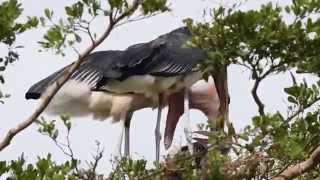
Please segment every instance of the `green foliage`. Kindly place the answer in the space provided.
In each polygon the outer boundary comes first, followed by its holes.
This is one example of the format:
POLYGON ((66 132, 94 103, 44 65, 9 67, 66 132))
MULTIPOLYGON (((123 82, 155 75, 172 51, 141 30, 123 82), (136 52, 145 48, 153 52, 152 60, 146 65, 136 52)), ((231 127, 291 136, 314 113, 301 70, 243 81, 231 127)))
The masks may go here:
MULTIPOLYGON (((297 107, 297 106, 303 109, 308 107, 318 101, 319 95, 320 81, 319 81, 315 84, 309 87, 306 81, 305 81, 299 85, 298 84, 294 84, 294 86, 286 88, 283 90, 289 95, 288 97, 288 101, 294 105, 294 107, 297 107)), ((294 108, 293 107, 289 107, 292 108, 294 108)))
MULTIPOLYGON (((18 19, 21 15, 23 10, 20 3, 16 0, 6 0, 0 4, 0 44, 8 46, 8 52, 6 56, 0 58, 0 84, 4 84, 5 80, 3 74, 6 69, 8 65, 18 60, 19 56, 17 50, 23 46, 14 46, 14 42, 15 42, 18 35, 24 32, 29 29, 36 27, 38 24, 38 19, 35 17, 28 17, 26 22, 19 22, 18 19)), ((8 94, 4 94, 1 90, 0 93, 0 102, 3 103, 3 98, 8 98, 9 96, 8 94)))
MULTIPOLYGON (((208 136, 212 147, 208 155, 208 160, 213 158, 217 167, 208 168, 211 164, 207 162, 207 177, 224 178, 228 179, 239 178, 263 178, 268 179, 280 172, 286 167, 296 164, 308 158, 311 152, 318 146, 319 138, 318 133, 320 126, 318 103, 320 99, 319 90, 319 82, 309 85, 305 80, 301 83, 297 83, 293 75, 293 86, 283 89, 288 97, 288 108, 286 114, 278 112, 273 114, 264 112, 264 105, 257 93, 259 85, 264 79, 279 73, 294 70, 298 73, 320 74, 320 54, 319 50, 320 34, 320 18, 313 15, 320 12, 320 3, 316 0, 305 1, 301 0, 293 0, 291 5, 282 7, 269 3, 256 10, 242 11, 235 8, 226 10, 222 7, 211 10, 212 22, 198 23, 190 19, 184 20, 194 36, 186 46, 202 48, 207 54, 207 58, 199 66, 207 72, 206 76, 216 73, 220 68, 233 64, 243 66, 251 72, 251 78, 255 81, 251 92, 259 110, 259 115, 252 118, 252 125, 246 127, 243 132, 235 133, 231 137, 227 133, 219 132, 210 132, 208 136), (226 154, 219 144, 224 144, 227 149, 232 150, 226 154), (236 155, 236 160, 229 159, 231 152, 236 155), (293 21, 285 19, 283 15, 293 17, 293 21), (219 163, 219 157, 224 160, 219 163)), ((320 175, 315 169, 300 177, 305 179, 320 175)))
MULTIPOLYGON (((219 69, 233 64, 242 66, 250 70, 254 85, 251 92, 259 110, 259 114, 251 118, 253 123, 240 132, 236 132, 230 123, 227 132, 218 129, 213 125, 209 125, 201 134, 208 137, 208 146, 205 152, 196 152, 192 154, 185 152, 179 152, 173 157, 167 157, 163 164, 157 164, 151 169, 147 168, 145 160, 120 159, 114 162, 115 166, 108 179, 162 179, 170 175, 184 179, 270 179, 281 172, 285 168, 304 161, 320 143, 320 112, 318 108, 320 97, 320 81, 310 85, 304 80, 298 83, 292 74, 293 85, 279 91, 284 92, 287 97, 288 103, 287 111, 274 113, 264 112, 264 105, 257 93, 259 85, 264 79, 282 72, 296 71, 298 73, 306 73, 319 76, 320 72, 320 18, 314 15, 320 13, 320 4, 318 0, 293 0, 290 5, 283 7, 269 3, 256 10, 242 11, 235 8, 227 9, 222 7, 212 10, 211 16, 212 22, 198 23, 190 19, 184 20, 194 36, 186 45, 201 48, 207 53, 207 58, 198 66, 209 75, 216 73, 219 69), (291 16, 293 20, 288 20, 283 16, 291 16)), ((66 18, 55 22, 54 13, 49 9, 44 10, 44 16, 40 19, 42 24, 46 26, 51 23, 44 37, 40 43, 45 50, 53 49, 56 53, 63 54, 63 49, 81 42, 83 38, 80 32, 85 31, 94 42, 95 37, 89 29, 91 20, 98 16, 109 16, 113 18, 125 15, 129 18, 139 10, 145 15, 168 10, 165 0, 150 0, 140 1, 136 8, 128 12, 132 5, 126 0, 108 0, 108 7, 102 7, 98 0, 80 0, 65 8, 66 18), (88 14, 92 19, 86 19, 88 14)), ((58 142, 60 132, 56 128, 56 121, 46 121, 42 119, 38 120, 39 132, 49 137, 62 151, 70 160, 60 166, 53 162, 50 156, 38 160, 37 165, 26 165, 23 155, 18 161, 0 162, 0 174, 9 174, 12 179, 45 177, 66 178, 82 178, 87 179, 100 177, 95 170, 103 151, 98 151, 88 170, 78 170, 80 161, 76 159, 68 140, 72 125, 69 117, 64 115, 60 117, 66 130, 67 143, 58 142)), ((312 169, 298 178, 303 179, 311 179, 320 175, 319 170, 312 169)), ((0 66, 0 71, 5 69, 0 66)))
POLYGON ((60 118, 66 130, 66 143, 63 143, 58 140, 59 132, 59 131, 56 127, 56 120, 46 121, 42 116, 41 119, 36 122, 39 127, 38 131, 43 135, 48 136, 62 152, 70 158, 73 166, 75 166, 77 169, 77 165, 81 162, 79 160, 74 157, 74 153, 71 147, 70 141, 69 136, 70 138, 71 127, 72 125, 70 121, 70 117, 66 115, 61 115, 60 118))
MULTIPOLYGON (((147 171, 146 164, 147 162, 144 160, 135 160, 124 158, 121 159, 114 162, 113 163, 117 166, 113 169, 115 170, 109 175, 110 179, 120 180, 121 179, 124 177, 126 177, 126 179, 131 180, 136 179, 136 177, 140 177, 144 175, 148 174, 148 169, 147 171)), ((146 179, 150 179, 152 178, 148 178, 146 179)), ((153 177, 153 178, 157 179, 154 177, 153 177)))
POLYGON ((81 17, 83 13, 83 4, 82 2, 78 2, 76 3, 69 7, 67 7, 69 6, 65 7, 66 14, 71 17, 74 18, 81 18, 81 17))
POLYGON ((45 33, 42 41, 39 41, 39 43, 44 50, 53 50, 56 54, 65 55, 63 50, 68 47, 74 47, 75 43, 80 43, 82 40, 81 33, 84 33, 90 36, 91 40, 93 41, 95 37, 91 34, 90 27, 91 21, 95 19, 98 16, 102 14, 103 10, 99 2, 95 0, 82 0, 76 2, 69 6, 65 7, 66 18, 60 19, 56 22, 54 19, 54 13, 49 9, 44 9, 44 16, 40 18, 42 26, 49 27, 46 33, 45 33), (91 19, 83 16, 87 13, 91 19))
MULTIPOLYGON (((315 72, 315 66, 310 64, 319 63, 319 44, 320 40, 319 35, 319 19, 312 20, 310 13, 319 11, 318 7, 311 3, 304 8, 309 10, 304 10, 298 14, 289 14, 296 17, 295 21, 288 23, 283 17, 284 9, 269 2, 267 5, 262 5, 260 10, 250 10, 246 12, 231 10, 226 11, 223 7, 213 10, 212 15, 213 19, 211 23, 195 23, 190 19, 185 22, 190 28, 194 35, 193 39, 189 42, 189 45, 199 47, 207 51, 208 59, 203 63, 203 67, 213 71, 217 64, 235 64, 243 66, 251 70, 253 79, 260 79, 270 74, 285 71, 292 67, 300 66, 301 70, 309 72, 315 72), (312 38, 309 37, 313 34, 312 38)), ((287 11, 303 5, 298 5, 286 6, 287 11)), ((300 1, 304 3, 309 1, 300 1)), ((298 3, 298 1, 293 2, 298 3)))
POLYGON ((71 162, 68 161, 64 163, 59 165, 52 161, 50 153, 44 158, 39 158, 35 164, 35 165, 31 164, 27 164, 25 159, 23 155, 17 160, 13 160, 10 162, 0 161, 0 177, 7 177, 8 180, 31 179, 37 179, 60 180, 66 180, 64 179, 72 180, 79 179, 73 175, 75 169, 71 162))
POLYGON ((153 12, 158 11, 164 12, 169 10, 169 8, 165 5, 167 4, 167 0, 146 0, 142 2, 142 10, 143 14, 149 14, 153 12))
POLYGON ((90 27, 93 20, 98 17, 104 16, 108 16, 109 22, 105 23, 110 23, 114 26, 116 22, 125 18, 124 22, 129 21, 131 17, 135 13, 137 13, 138 9, 141 9, 142 16, 146 16, 151 15, 158 12, 163 12, 168 10, 167 5, 167 0, 149 0, 137 1, 138 3, 136 5, 129 1, 123 0, 108 0, 108 6, 101 6, 100 1, 94 0, 79 0, 69 6, 65 7, 66 18, 60 19, 56 22, 53 19, 53 13, 50 9, 45 9, 44 16, 40 18, 41 24, 45 27, 49 27, 45 35, 44 36, 44 40, 38 42, 44 50, 53 50, 56 54, 65 55, 63 51, 66 48, 71 47, 74 49, 75 44, 81 42, 83 38, 83 34, 88 35, 92 43, 94 43, 96 37, 95 33, 91 32, 90 27))
POLYGON ((59 133, 58 129, 56 129, 55 122, 55 120, 54 120, 47 122, 42 116, 41 120, 38 120, 37 123, 39 126, 39 127, 38 131, 43 134, 47 135, 53 139, 56 139, 58 137, 59 133))
POLYGON ((123 7, 124 6, 128 7, 128 3, 126 1, 120 0, 108 0, 109 3, 111 8, 114 8, 119 9, 123 7))
POLYGON ((0 35, 0 42, 8 45, 12 45, 15 41, 16 39, 16 35, 22 33, 28 29, 32 28, 37 26, 38 22, 37 18, 33 17, 29 17, 27 21, 23 23, 21 23, 17 22, 17 20, 20 16, 23 10, 21 7, 21 4, 16 1, 18 0, 7 0, 9 1, 4 1, 0 6, 0 30, 1 28, 0 35))

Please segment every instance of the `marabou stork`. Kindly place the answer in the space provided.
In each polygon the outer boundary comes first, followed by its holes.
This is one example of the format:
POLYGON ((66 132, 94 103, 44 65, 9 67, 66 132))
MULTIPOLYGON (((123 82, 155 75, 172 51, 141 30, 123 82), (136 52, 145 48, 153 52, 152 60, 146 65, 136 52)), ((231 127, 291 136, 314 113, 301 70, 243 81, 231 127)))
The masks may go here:
MULTIPOLYGON (((209 100, 216 99, 217 95, 214 86, 208 84, 197 90, 189 90, 190 86, 201 78, 201 73, 193 69, 198 62, 204 58, 204 54, 201 50, 197 49, 184 48, 183 45, 191 36, 186 27, 179 28, 152 41, 131 46, 124 51, 104 51, 96 52, 88 56, 86 60, 71 77, 69 81, 65 84, 55 96, 47 108, 47 113, 56 114, 66 113, 72 116, 80 116, 92 114, 95 119, 105 119, 111 116, 114 121, 119 121, 124 124, 125 136, 125 155, 129 155, 129 126, 133 111, 148 107, 158 107, 157 127, 155 132, 156 136, 157 161, 159 158, 159 142, 160 144, 159 127, 162 106, 169 105, 169 112, 167 118, 167 126, 171 124, 174 128, 166 128, 166 136, 165 141, 166 147, 170 146, 175 126, 183 111, 179 110, 175 110, 175 103, 184 104, 184 108, 188 113, 189 105, 189 94, 191 94, 191 99, 190 103, 194 108, 198 108, 208 116, 216 111, 219 103, 217 100, 213 103, 209 100)), ((64 70, 70 66, 69 65, 37 83, 30 88, 26 94, 26 99, 38 99, 44 96, 53 83, 62 75, 64 70)), ((123 131, 118 145, 119 153, 121 150, 123 131)))

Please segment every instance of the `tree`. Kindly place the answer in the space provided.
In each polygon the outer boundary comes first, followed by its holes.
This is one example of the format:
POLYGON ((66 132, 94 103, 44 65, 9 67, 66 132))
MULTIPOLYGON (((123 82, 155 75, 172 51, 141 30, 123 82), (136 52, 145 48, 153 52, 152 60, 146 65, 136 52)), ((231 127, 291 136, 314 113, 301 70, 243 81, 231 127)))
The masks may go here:
MULTIPOLYGON (((297 178, 301 179, 312 179, 320 176, 319 168, 320 158, 319 142, 320 118, 318 107, 320 96, 319 92, 320 88, 319 74, 320 70, 319 56, 320 34, 320 0, 293 0, 290 4, 284 7, 270 3, 263 5, 257 10, 242 11, 237 4, 230 8, 220 7, 210 10, 209 17, 212 19, 208 22, 196 22, 190 18, 184 21, 194 36, 185 46, 202 48, 208 56, 199 67, 204 72, 206 77, 212 74, 218 86, 218 90, 222 104, 218 121, 211 120, 204 128, 196 132, 208 137, 208 143, 198 138, 200 145, 193 154, 183 151, 172 157, 168 157, 164 163, 155 165, 154 169, 146 169, 146 160, 121 159, 114 170, 107 178, 114 179, 120 179, 124 177, 131 179, 159 179, 163 178, 182 179, 288 179, 297 178), (236 132, 228 118, 228 104, 229 100, 228 87, 227 70, 231 66, 240 66, 249 69, 253 83, 251 94, 258 108, 258 112, 252 119, 252 125, 248 125, 242 132, 236 132), (291 72, 292 86, 282 89, 287 97, 288 104, 287 111, 273 113, 265 111, 265 104, 258 92, 261 84, 265 79, 284 72, 291 72), (298 82, 295 76, 303 76, 307 74, 315 77, 318 81, 310 85, 306 80, 298 82), (226 124, 227 131, 223 128, 226 124)), ((63 54, 64 48, 71 47, 80 42, 82 38, 78 33, 84 30, 92 41, 90 48, 83 53, 79 55, 79 59, 67 74, 70 74, 88 53, 105 39, 115 25, 125 17, 134 15, 138 8, 142 8, 143 15, 150 15, 156 12, 168 10, 165 1, 148 0, 144 1, 135 1, 129 5, 126 1, 108 0, 111 9, 105 9, 96 1, 83 0, 65 8, 68 17, 66 21, 61 21, 57 24, 52 22, 53 12, 47 9, 44 17, 39 18, 42 24, 52 23, 40 45, 45 49, 52 49, 58 54, 63 54), (92 17, 99 15, 111 18, 109 27, 100 39, 95 40, 95 36, 90 33, 90 22, 82 19, 84 11, 92 17)), ((77 169, 78 160, 74 158, 72 150, 69 145, 63 146, 55 139, 58 135, 54 121, 39 120, 39 131, 46 135, 70 157, 70 161, 60 165, 52 161, 50 156, 44 158, 40 158, 36 165, 27 165, 23 157, 16 161, 0 163, 0 174, 10 172, 13 178, 51 178, 62 179, 67 177, 71 179, 76 178, 92 179, 102 177, 95 173, 95 168, 101 158, 102 150, 97 142, 97 152, 88 170, 77 169)), ((72 128, 69 117, 61 116, 68 134, 72 128)), ((9 30, 6 37, 13 37, 18 31, 9 30)), ((37 26, 36 19, 31 18, 31 25, 27 28, 37 26)), ((67 80, 67 75, 64 80, 59 82, 55 92, 61 84, 67 80)), ((31 123, 37 118, 37 112, 32 120, 27 122, 31 123)), ((54 96, 54 91, 44 105, 54 96)))
MULTIPOLYGON (((24 22, 17 22, 17 20, 20 16, 23 10, 18 2, 14 0, 11 1, 7 1, 3 2, 0 6, 0 30, 1 28, 0 37, 0 43, 7 46, 8 51, 6 56, 0 57, 0 83, 2 84, 6 83, 2 72, 5 71, 7 66, 17 60, 19 56, 16 50, 23 47, 15 44, 16 36, 26 31, 31 28, 38 26, 38 19, 35 17, 28 17, 28 20, 24 22)), ((10 95, 4 93, 0 90, 0 101, 3 103, 2 99, 7 97, 10 95)))
MULTIPOLYGON (((240 134, 234 133, 232 126, 228 133, 223 133, 225 141, 229 141, 229 148, 234 149, 238 159, 234 161, 222 154, 218 153, 227 165, 225 171, 225 177, 261 178, 290 179, 299 176, 303 179, 308 179, 319 175, 316 169, 319 162, 318 144, 319 138, 315 130, 319 128, 319 111, 310 107, 316 107, 319 100, 319 82, 309 85, 306 81, 297 82, 294 76, 297 73, 314 74, 319 77, 319 31, 319 18, 312 15, 319 13, 319 1, 307 1, 293 0, 291 4, 283 7, 270 3, 261 6, 260 10, 251 10, 244 12, 235 8, 227 9, 222 7, 212 10, 212 21, 207 23, 195 23, 190 19, 185 21, 195 35, 189 45, 193 47, 200 47, 207 52, 208 58, 200 67, 209 74, 215 74, 223 67, 234 65, 243 66, 251 72, 251 77, 254 82, 251 93, 258 108, 258 115, 252 118, 253 125, 248 127, 240 134), (279 112, 272 114, 265 111, 265 105, 258 94, 259 86, 265 79, 277 74, 294 70, 296 73, 292 73, 293 85, 284 89, 288 97, 289 106, 286 114, 279 112), (291 21, 284 19, 289 16, 294 19, 291 21), (238 144, 241 140, 247 142, 238 144), (240 172, 233 172, 239 168, 240 172)), ((221 138, 221 134, 211 133, 214 144, 226 143, 221 138)))
MULTIPOLYGON (((49 9, 45 9, 43 17, 35 18, 30 18, 26 23, 16 23, 17 19, 22 11, 21 5, 15 0, 8 0, 1 4, 1 14, 4 16, 1 20, 1 26, 3 26, 3 33, 1 35, 1 42, 9 46, 9 52, 1 71, 4 71, 7 64, 12 62, 18 58, 18 54, 10 49, 15 39, 17 34, 21 33, 32 27, 36 27, 40 21, 43 27, 48 27, 46 32, 43 37, 43 40, 38 42, 44 50, 52 50, 57 54, 64 56, 64 50, 67 48, 73 48, 78 54, 78 59, 64 72, 64 76, 55 83, 55 87, 47 95, 44 100, 30 117, 13 128, 9 130, 5 137, 0 143, 0 151, 8 146, 14 136, 35 122, 58 90, 68 79, 71 75, 92 51, 105 40, 116 26, 133 21, 149 17, 161 12, 169 11, 166 0, 136 0, 131 2, 123 0, 109 0, 103 5, 100 1, 92 0, 80 0, 69 6, 65 6, 66 18, 62 18, 57 21, 53 20, 54 12, 49 9), (90 28, 92 21, 99 16, 105 18, 107 25, 103 33, 99 36, 93 33, 90 28), (91 44, 81 53, 74 47, 76 43, 81 43, 83 34, 89 37, 91 44)), ((52 178, 74 178, 82 173, 77 168, 77 163, 72 155, 72 151, 69 147, 69 153, 64 152, 71 157, 71 161, 61 166, 57 166, 51 161, 49 155, 45 160, 45 165, 40 165, 35 169, 33 165, 28 165, 28 169, 21 173, 25 161, 23 156, 17 161, 12 161, 8 166, 6 162, 2 162, 1 174, 11 171, 14 178, 22 179, 40 177, 40 178, 51 177, 53 175, 47 175, 43 170, 44 166, 48 168, 53 165, 53 171, 59 175, 52 178), (75 169, 78 172, 76 176, 70 175, 70 171, 75 169), (63 172, 60 174, 61 168, 63 172)), ((58 130, 57 132, 52 121, 48 123, 43 121, 38 121, 41 127, 39 131, 45 133, 59 145, 55 139, 58 135, 58 130)), ((69 131, 71 127, 66 117, 61 117, 69 131)), ((84 178, 94 178, 92 172, 88 172, 84 178)), ((93 171, 97 165, 92 165, 93 171)), ((96 157, 96 164, 100 158, 96 157)), ((1 77, 2 82, 4 82, 2 75, 1 77)), ((38 162, 42 162, 40 158, 38 162)))

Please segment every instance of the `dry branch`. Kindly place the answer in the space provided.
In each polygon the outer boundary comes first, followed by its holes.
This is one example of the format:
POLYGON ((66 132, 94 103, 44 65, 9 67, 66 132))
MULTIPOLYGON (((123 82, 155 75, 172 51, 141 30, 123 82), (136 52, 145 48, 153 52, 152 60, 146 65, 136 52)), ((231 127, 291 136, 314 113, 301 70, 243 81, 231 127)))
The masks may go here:
POLYGON ((53 88, 49 91, 47 95, 42 98, 43 100, 40 104, 36 109, 32 115, 16 126, 8 131, 4 138, 0 143, 0 151, 1 151, 7 147, 10 143, 14 136, 15 136, 22 131, 31 125, 45 109, 52 99, 57 92, 76 70, 89 54, 108 37, 116 24, 120 21, 126 17, 131 15, 138 7, 140 2, 139 0, 135 0, 130 8, 125 12, 119 16, 117 17, 113 17, 112 12, 110 13, 109 18, 109 24, 107 28, 101 37, 92 43, 93 44, 89 47, 81 54, 79 56, 75 63, 73 63, 67 71, 65 71, 61 78, 60 78, 54 83, 53 88))
POLYGON ((318 146, 312 153, 309 158, 304 161, 293 166, 290 166, 287 168, 281 173, 272 179, 275 180, 283 180, 292 179, 309 171, 313 169, 319 164, 320 164, 320 146, 318 146))

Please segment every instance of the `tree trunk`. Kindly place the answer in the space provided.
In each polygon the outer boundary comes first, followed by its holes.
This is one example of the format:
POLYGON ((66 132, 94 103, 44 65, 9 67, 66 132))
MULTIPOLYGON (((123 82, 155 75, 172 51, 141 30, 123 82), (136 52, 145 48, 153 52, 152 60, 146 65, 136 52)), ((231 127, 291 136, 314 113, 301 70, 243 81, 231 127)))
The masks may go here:
POLYGON ((214 120, 210 119, 209 120, 210 123, 217 129, 224 129, 226 123, 228 126, 229 122, 229 104, 230 100, 228 88, 228 83, 227 66, 225 65, 217 71, 217 72, 213 74, 213 77, 217 91, 219 97, 220 103, 218 118, 214 120))

